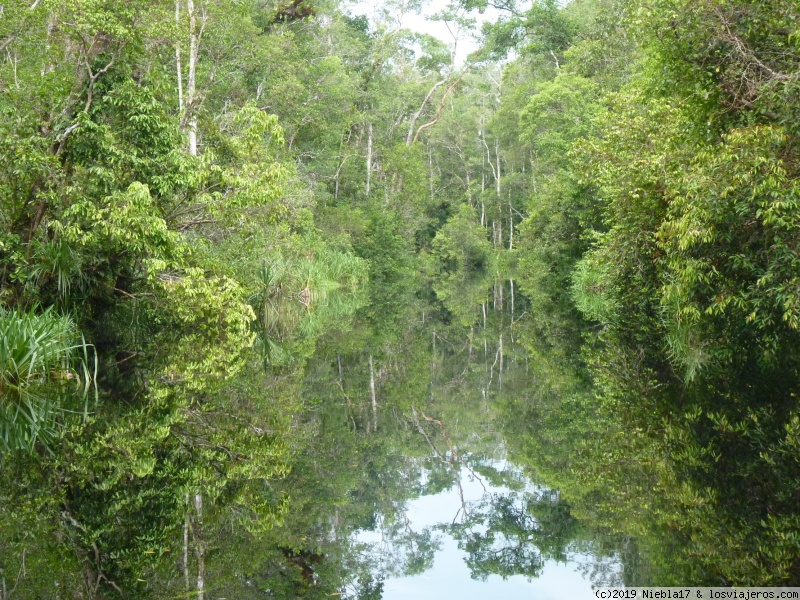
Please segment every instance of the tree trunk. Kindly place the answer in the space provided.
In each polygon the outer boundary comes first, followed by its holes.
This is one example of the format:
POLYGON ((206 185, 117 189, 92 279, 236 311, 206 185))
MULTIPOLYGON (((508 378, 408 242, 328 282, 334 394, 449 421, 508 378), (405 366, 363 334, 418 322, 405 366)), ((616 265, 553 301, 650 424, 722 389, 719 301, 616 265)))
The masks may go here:
POLYGON ((367 145, 366 168, 366 195, 369 197, 370 191, 372 156, 373 134, 373 128, 372 123, 369 123, 367 127, 367 145))
POLYGON ((501 218, 497 223, 498 225, 498 246, 502 246, 503 239, 502 224, 503 222, 501 218))
POLYGON ((460 82, 466 72, 465 70, 460 77, 445 90, 444 94, 438 106, 434 119, 422 125, 418 128, 411 141, 408 145, 416 141, 422 131, 435 125, 439 122, 440 117, 448 96, 460 82))
POLYGON ((512 332, 513 330, 514 317, 515 309, 515 300, 514 283, 513 279, 510 279, 510 289, 511 311, 511 320, 512 332))
POLYGON ((189 570, 188 556, 189 550, 189 495, 187 492, 186 497, 186 506, 187 512, 184 523, 183 530, 183 570, 185 586, 187 593, 190 589, 189 570))
POLYGON ((432 155, 432 145, 428 143, 429 161, 429 175, 430 191, 430 195, 431 201, 434 197, 435 192, 434 185, 434 173, 432 155))
POLYGON ((348 157, 345 144, 349 141, 352 128, 347 136, 346 141, 343 134, 340 144, 340 154, 341 160, 338 165, 334 176, 335 184, 334 200, 338 200, 339 196, 340 182, 340 177, 341 171, 347 161, 348 157))
MULTIPOLYGON (((179 116, 182 117, 184 109, 183 88, 182 65, 181 59, 180 38, 176 42, 175 50, 176 54, 176 69, 177 75, 178 97, 179 116)), ((176 26, 180 32, 180 0, 176 0, 175 5, 175 14, 176 26)))
POLYGON ((499 367, 498 378, 499 388, 502 392, 503 372, 503 338, 502 333, 499 337, 499 367))
POLYGON ((202 494, 198 491, 195 495, 195 510, 197 519, 196 526, 196 551, 198 563, 197 588, 197 600, 204 600, 205 588, 205 559, 204 561, 205 549, 204 544, 200 536, 200 529, 202 522, 203 501, 202 494))
POLYGON ((498 198, 498 202, 500 201, 501 191, 501 162, 499 145, 499 141, 497 138, 495 141, 496 165, 497 163, 495 176, 496 180, 496 191, 498 198))
POLYGON ((374 369, 373 358, 371 353, 369 357, 370 379, 370 389, 372 409, 373 419, 372 423, 373 427, 373 432, 377 430, 377 401, 375 383, 374 369))
POLYGON ((509 205, 509 250, 513 250, 513 236, 514 230, 513 213, 513 209, 510 194, 508 199, 509 205))
POLYGON ((432 96, 439 87, 447 82, 446 78, 435 83, 424 99, 418 111, 416 111, 412 117, 406 139, 406 146, 410 146, 415 138, 414 136, 416 123, 419 117, 432 96))
POLYGON ((187 125, 188 145, 189 154, 193 156, 197 156, 197 122, 196 111, 197 107, 196 80, 196 74, 199 46, 199 37, 197 29, 197 17, 194 4, 194 0, 187 0, 187 11, 189 19, 189 63, 186 94, 186 108, 188 115, 187 125))
POLYGON ((499 301, 499 308, 502 312, 503 309, 504 295, 504 284, 502 281, 498 287, 499 301))

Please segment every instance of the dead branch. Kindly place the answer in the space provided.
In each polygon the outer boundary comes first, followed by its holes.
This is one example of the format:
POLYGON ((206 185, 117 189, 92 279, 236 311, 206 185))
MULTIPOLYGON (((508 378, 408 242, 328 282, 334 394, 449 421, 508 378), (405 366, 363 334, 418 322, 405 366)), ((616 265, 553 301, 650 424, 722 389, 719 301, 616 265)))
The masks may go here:
MULTIPOLYGON (((441 428, 442 434, 446 442, 451 453, 451 463, 457 461, 467 469, 471 474, 478 481, 485 492, 488 491, 481 477, 465 462, 461 461, 460 457, 452 442, 446 432, 445 426, 441 420, 430 418, 424 412, 420 411, 421 416, 425 421, 437 424, 441 428)), ((418 429, 423 435, 442 461, 447 462, 435 448, 419 422, 415 408, 412 405, 412 411, 415 423, 418 429)))
MULTIPOLYGON (((762 86, 775 82, 784 83, 789 83, 800 79, 800 71, 792 73, 781 72, 764 62, 740 35, 736 32, 730 16, 719 7, 715 6, 712 11, 724 30, 718 33, 719 38, 730 47, 729 58, 739 65, 741 72, 738 77, 738 82, 730 78, 721 82, 720 86, 733 97, 732 102, 725 102, 725 104, 735 108, 750 106, 759 98, 762 86)), ((784 57, 795 58, 788 55, 784 53, 784 57)))
POLYGON ((424 429, 419 421, 418 414, 414 406, 412 404, 412 413, 413 421, 416 427, 419 432, 425 439, 428 444, 431 448, 435 455, 443 462, 448 462, 445 458, 433 443, 427 433, 424 429))
POLYGON ((0 44, 0 52, 4 51, 8 45, 16 39, 16 36, 10 36, 0 44))
POLYGON ((416 122, 422 113, 425 107, 437 89, 448 81, 446 78, 435 83, 424 99, 419 109, 413 114, 409 127, 409 129, 406 140, 406 145, 409 146, 416 140, 416 136, 413 135, 416 122))
POLYGON ((464 71, 454 83, 447 88, 438 106, 435 118, 431 121, 420 126, 413 138, 412 143, 416 141, 423 130, 435 125, 439 120, 447 99, 449 95, 461 81, 466 71, 464 71))

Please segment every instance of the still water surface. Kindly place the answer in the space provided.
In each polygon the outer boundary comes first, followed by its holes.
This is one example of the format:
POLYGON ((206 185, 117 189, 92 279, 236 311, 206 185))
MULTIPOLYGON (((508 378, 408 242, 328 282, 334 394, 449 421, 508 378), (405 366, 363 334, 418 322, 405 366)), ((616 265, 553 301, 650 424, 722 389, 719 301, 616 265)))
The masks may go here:
MULTIPOLYGON (((432 564, 424 573, 405 577, 395 576, 385 580, 383 600, 443 598, 453 597, 462 600, 482 600, 492 596, 510 600, 537 599, 591 598, 592 582, 586 571, 598 562, 598 557, 576 549, 567 553, 564 560, 543 558, 536 578, 519 575, 506 576, 474 574, 468 565, 469 555, 453 536, 445 531, 454 523, 464 520, 464 514, 480 509, 490 497, 519 498, 520 492, 479 479, 469 469, 463 468, 459 472, 460 485, 433 495, 420 497, 409 502, 405 513, 410 528, 417 530, 433 529, 437 531, 437 548, 432 564)), ((382 541, 380 532, 361 532, 356 536, 360 542, 370 544, 380 553, 392 554, 391 542, 382 541)), ((607 557, 605 566, 612 579, 618 581, 622 566, 614 557, 607 557)), ((501 471, 517 471, 512 464, 505 462, 491 466, 501 471)), ((522 493, 539 494, 543 493, 527 481, 522 493)), ((492 546, 499 553, 509 541, 501 538, 492 546)), ((524 545, 523 540, 513 540, 524 545)))
POLYGON ((334 519, 351 552, 371 574, 371 587, 350 586, 347 598, 396 600, 414 598, 536 598, 590 597, 593 586, 765 585, 800 581, 798 486, 792 474, 796 455, 758 452, 771 439, 782 439, 788 429, 773 431, 753 417, 754 428, 742 424, 752 447, 732 433, 730 422, 692 407, 706 404, 735 414, 743 399, 733 392, 721 399, 708 390, 694 390, 695 398, 684 395, 682 386, 661 386, 635 361, 664 349, 634 348, 623 387, 609 374, 597 332, 570 314, 541 313, 509 282, 451 281, 400 305, 372 303, 353 320, 350 331, 319 345, 306 379, 307 397, 331 422, 345 423, 352 437, 366 444, 345 511, 359 518, 334 519))
MULTIPOLYGON (((642 398, 600 399, 581 360, 586 333, 556 314, 539 315, 510 282, 452 281, 436 291, 415 290, 398 299, 381 288, 359 310, 332 296, 327 306, 298 309, 294 334, 273 350, 273 363, 247 386, 264 404, 251 409, 269 412, 275 398, 296 408, 286 418, 291 468, 284 476, 258 481, 258 494, 245 498, 207 495, 201 518, 191 521, 178 518, 190 498, 185 489, 172 489, 170 478, 144 489, 148 500, 143 519, 112 538, 121 550, 102 566, 130 579, 135 598, 179 598, 197 596, 202 572, 203 599, 356 600, 590 598, 593 586, 666 586, 789 583, 800 579, 800 563, 796 551, 800 519, 791 486, 798 478, 742 459, 744 447, 725 455, 691 454, 715 432, 692 422, 667 425, 656 411, 635 411, 642 398), (269 528, 251 528, 249 502, 285 502, 287 508, 269 528), (162 524, 166 544, 153 548, 142 542, 142 522, 162 524), (752 481, 745 494, 731 493, 730 481, 752 481), (770 487, 777 480, 789 491, 770 487)), ((40 516, 40 505, 22 506, 1 534, 20 550, 0 552, 0 584, 7 585, 0 598, 101 598, 81 591, 110 538, 100 537, 89 562, 64 542, 62 520, 40 516)), ((138 498, 144 480, 133 479, 112 498, 120 508, 138 498)), ((72 507, 92 519, 93 508, 77 489, 72 507)), ((119 510, 112 521, 95 524, 103 533, 121 522, 119 510)))
POLYGON ((374 460, 381 468, 365 480, 375 488, 352 497, 372 499, 367 526, 356 526, 351 534, 352 545, 360 550, 376 581, 381 581, 383 600, 442 598, 481 599, 494 595, 503 599, 589 597, 593 586, 622 585, 638 576, 643 558, 630 537, 621 538, 605 527, 583 522, 573 514, 568 500, 530 464, 520 464, 508 450, 505 433, 509 419, 514 420, 516 439, 542 437, 535 423, 517 419, 509 408, 530 405, 538 390, 526 349, 519 343, 522 298, 517 297, 513 315, 511 303, 493 301, 489 293, 482 304, 472 304, 473 324, 458 321, 451 311, 416 316, 397 346, 384 346, 379 356, 336 353, 335 361, 323 351, 316 357, 335 367, 334 382, 324 368, 312 368, 306 381, 308 397, 318 400, 320 395, 347 393, 348 402, 339 404, 342 416, 366 437, 380 440, 374 460), (617 547, 625 547, 625 560, 617 547))

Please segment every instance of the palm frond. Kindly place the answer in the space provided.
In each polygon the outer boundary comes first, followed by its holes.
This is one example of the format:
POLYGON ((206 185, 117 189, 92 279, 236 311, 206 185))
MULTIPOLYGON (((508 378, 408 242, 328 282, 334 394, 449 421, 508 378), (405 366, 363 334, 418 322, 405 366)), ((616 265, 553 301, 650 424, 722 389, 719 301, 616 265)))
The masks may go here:
POLYGON ((82 399, 84 416, 88 411, 88 396, 95 380, 96 366, 90 369, 89 347, 77 333, 73 322, 69 317, 57 315, 50 309, 37 313, 33 310, 28 312, 10 311, 0 308, 0 454, 15 450, 32 451, 37 442, 50 440, 55 433, 59 413, 66 408, 67 400, 82 399))

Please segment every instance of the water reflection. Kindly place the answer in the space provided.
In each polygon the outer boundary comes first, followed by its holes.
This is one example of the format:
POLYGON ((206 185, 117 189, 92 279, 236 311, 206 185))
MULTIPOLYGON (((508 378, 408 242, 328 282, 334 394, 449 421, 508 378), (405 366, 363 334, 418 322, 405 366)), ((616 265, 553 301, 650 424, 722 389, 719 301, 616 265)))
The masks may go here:
MULTIPOLYGON (((361 365, 362 396, 368 388, 370 397, 362 397, 362 406, 379 406, 381 427, 372 427, 370 409, 362 409, 359 416, 349 407, 353 424, 360 417, 364 431, 387 441, 394 472, 372 480, 380 486, 384 479, 406 481, 401 488, 408 495, 395 498, 386 511, 375 505, 372 520, 352 538, 370 562, 374 579, 383 583, 383 598, 429 598, 440 592, 465 598, 484 597, 489 590, 506 598, 529 598, 533 592, 540 596, 564 597, 565 590, 586 595, 593 585, 622 585, 625 566, 612 534, 577 520, 560 491, 530 477, 534 472, 508 460, 505 432, 508 406, 527 403, 532 383, 528 355, 515 336, 515 317, 524 312, 524 300, 514 296, 511 282, 490 287, 491 295, 461 297, 465 305, 455 306, 456 294, 444 295, 448 311, 430 312, 412 326, 392 359, 368 357, 369 378, 361 365)), ((337 367, 342 365, 342 355, 337 355, 337 367)))
MULTIPOLYGON (((578 325, 559 322, 568 316, 550 313, 545 324, 509 281, 484 285, 489 294, 476 295, 477 284, 463 285, 470 292, 460 297, 452 280, 446 293, 419 302, 393 322, 406 324, 389 335, 375 312, 367 329, 380 330, 379 339, 366 337, 364 347, 336 362, 345 364, 341 388, 349 391, 347 410, 354 429, 380 444, 382 470, 369 479, 377 488, 365 494, 384 497, 370 506, 371 519, 356 539, 360 543, 379 534, 380 545, 363 550, 374 579, 384 581, 386 590, 429 585, 428 598, 440 579, 467 587, 509 581, 530 592, 530 585, 543 585, 555 565, 568 568, 568 577, 561 571, 559 586, 566 577, 576 585, 692 585, 767 580, 770 573, 786 573, 798 560, 790 548, 792 536, 772 536, 767 546, 754 552, 745 545, 749 524, 731 521, 709 484, 683 476, 675 466, 685 448, 691 448, 693 432, 671 424, 667 430, 658 411, 648 411, 637 395, 603 397, 590 383, 604 372, 582 363, 582 338, 569 335, 578 325), (415 512, 441 501, 448 514, 430 522, 415 512), (480 487, 480 495, 463 500, 467 485, 480 487), (784 556, 781 565, 759 557, 784 556)), ((794 515, 768 526, 786 530, 794 515)))
MULTIPOLYGON (((389 600, 421 598, 544 598, 587 597, 591 586, 718 584, 775 577, 797 580, 796 534, 800 526, 789 496, 783 513, 767 513, 762 526, 715 501, 720 477, 710 469, 699 480, 680 476, 675 466, 700 438, 693 430, 673 424, 668 438, 658 415, 632 420, 628 406, 641 398, 599 399, 581 362, 580 338, 558 333, 560 315, 548 314, 545 322, 511 283, 447 279, 437 295, 428 290, 381 287, 355 317, 343 309, 284 339, 282 349, 292 360, 278 361, 273 350, 268 374, 254 369, 247 379, 230 387, 231 398, 254 397, 248 407, 270 432, 282 426, 291 469, 284 477, 247 480, 249 494, 210 496, 195 534, 204 547, 206 598, 389 600), (271 529, 255 529, 251 516, 260 504, 286 506, 271 529), (283 421, 272 413, 274 400, 296 409, 283 421), (761 532, 767 550, 747 548, 752 531, 761 532), (764 537, 767 526, 782 536, 764 537)), ((122 551, 107 561, 119 580, 132 580, 136 598, 180 597, 192 591, 186 573, 199 570, 182 533, 184 521, 173 517, 186 502, 186 490, 167 479, 134 481, 115 498, 124 506, 142 485, 149 503, 135 515, 154 523, 162 506, 177 506, 162 517, 167 544, 144 563, 138 520, 113 539, 122 551)), ((0 540, 0 575, 26 571, 14 598, 52 598, 54 576, 59 589, 77 590, 95 565, 75 558, 79 542, 66 539, 54 524, 65 503, 48 499, 6 514, 3 533, 18 546, 0 540)), ((757 508, 779 497, 759 492, 746 497, 757 508)), ((735 455, 718 463, 736 475, 735 455)), ((80 489, 69 502, 88 511, 80 489)), ((15 497, 26 497, 22 479, 15 497)), ((218 427, 226 415, 219 413, 212 424, 218 427)), ((576 331, 574 322, 562 331, 576 331)))
MULTIPOLYGON (((593 585, 620 585, 623 566, 617 554, 603 555, 594 553, 591 541, 578 539, 578 524, 557 491, 542 489, 527 481, 519 470, 505 460, 482 466, 513 480, 513 488, 477 475, 475 469, 462 466, 458 471, 459 483, 443 491, 411 500, 404 510, 400 536, 396 526, 359 532, 356 538, 361 544, 366 544, 375 555, 377 570, 385 577, 383 598, 387 600, 436 597, 436 593, 457 594, 459 598, 485 598, 488 592, 510 599, 537 597, 564 598, 566 592, 575 597, 588 597, 593 585), (419 555, 407 543, 410 536, 426 540, 419 555), (425 564, 424 572, 418 572, 418 566, 425 564)), ((422 480, 428 476, 423 470, 422 480)))

